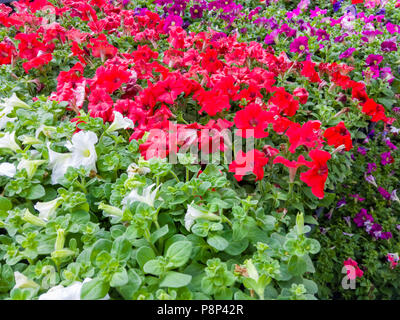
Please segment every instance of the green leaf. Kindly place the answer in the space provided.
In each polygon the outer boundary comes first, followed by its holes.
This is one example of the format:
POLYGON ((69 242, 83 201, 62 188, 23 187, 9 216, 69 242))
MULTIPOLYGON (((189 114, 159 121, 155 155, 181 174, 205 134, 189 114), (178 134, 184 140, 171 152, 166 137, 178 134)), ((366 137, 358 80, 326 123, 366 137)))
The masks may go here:
POLYGON ((127 272, 125 268, 122 268, 121 270, 113 274, 113 275, 110 282, 110 286, 113 287, 118 287, 123 286, 127 284, 129 280, 127 272))
POLYGON ((167 249, 166 256, 167 260, 172 263, 174 267, 179 267, 183 265, 189 260, 192 250, 192 245, 190 241, 179 241, 174 243, 167 249))
POLYGON ((109 284, 104 281, 101 279, 94 279, 84 284, 83 285, 81 291, 81 299, 84 300, 95 300, 104 298, 108 292, 109 288, 110 288, 109 284))
POLYGON ((160 284, 160 287, 163 287, 178 288, 186 286, 191 282, 192 276, 190 275, 185 274, 172 271, 169 271, 163 278, 160 284))
POLYGON ((11 210, 12 208, 12 202, 8 199, 2 196, 0 196, 0 210, 5 211, 11 210))
POLYGON ((229 246, 229 242, 224 238, 220 236, 216 235, 215 235, 213 236, 212 236, 207 239, 207 243, 211 246, 219 251, 223 251, 224 250, 229 246))
POLYGON ((154 259, 156 256, 153 250, 149 247, 142 247, 138 249, 136 253, 136 258, 139 265, 142 270, 144 266, 149 260, 150 260, 154 259))
POLYGON ((114 240, 111 251, 111 253, 113 257, 122 262, 126 262, 129 258, 132 251, 132 247, 131 243, 123 236, 121 236, 114 240))
POLYGON ((112 243, 110 240, 104 239, 99 239, 99 240, 94 243, 96 244, 94 244, 90 254, 90 260, 93 262, 96 258, 97 255, 102 251, 110 252, 111 251, 112 243))
POLYGON ((118 292, 122 295, 124 299, 129 300, 133 299, 133 296, 137 291, 140 287, 142 282, 141 278, 139 276, 134 270, 130 269, 127 273, 128 273, 128 283, 125 285, 121 287, 117 288, 118 292))
POLYGON ((167 234, 169 231, 168 225, 167 224, 165 225, 151 234, 150 239, 153 244, 159 239, 167 234))
POLYGON ((143 268, 143 271, 146 273, 152 274, 157 276, 161 275, 164 271, 165 270, 165 266, 163 262, 161 260, 157 259, 153 259, 146 262, 143 268))
POLYGON ((299 257, 295 255, 293 255, 290 259, 289 261, 288 268, 289 273, 293 275, 298 276, 302 275, 306 272, 307 268, 307 264, 305 260, 301 257, 299 257))
POLYGON ((42 198, 46 194, 45 190, 43 186, 39 184, 35 185, 30 188, 26 197, 27 199, 32 200, 38 199, 42 198))

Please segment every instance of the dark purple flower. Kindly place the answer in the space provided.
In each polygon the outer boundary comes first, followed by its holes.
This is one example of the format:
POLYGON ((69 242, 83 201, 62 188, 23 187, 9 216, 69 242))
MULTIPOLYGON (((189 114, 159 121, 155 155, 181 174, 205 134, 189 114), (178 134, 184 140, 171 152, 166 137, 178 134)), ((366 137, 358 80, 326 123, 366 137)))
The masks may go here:
POLYGON ((342 59, 350 57, 356 49, 354 48, 348 48, 348 49, 339 55, 339 59, 342 59))
POLYGON ((338 36, 334 38, 334 42, 339 43, 343 42, 344 40, 348 35, 346 32, 345 34, 344 34, 340 36, 338 36))
POLYGON ((359 147, 357 150, 357 152, 358 152, 364 156, 365 156, 368 150, 368 149, 363 147, 359 147))
POLYGON ((192 20, 193 19, 197 19, 202 18, 203 14, 203 12, 204 8, 199 5, 194 5, 194 6, 190 8, 190 12, 192 20))
POLYGON ((380 224, 376 223, 375 222, 369 230, 368 233, 375 238, 378 239, 381 237, 382 231, 382 226, 380 224))
POLYGON ((293 41, 290 45, 290 52, 297 53, 302 53, 306 51, 308 51, 308 39, 306 36, 302 36, 293 40, 293 41))
POLYGON ((324 30, 322 29, 318 29, 316 32, 317 38, 318 36, 318 41, 328 41, 330 37, 328 33, 324 30))
POLYGON ((385 52, 388 52, 397 51, 397 46, 395 42, 388 40, 381 42, 381 50, 385 52))
POLYGON ((343 198, 338 201, 336 207, 336 208, 340 208, 346 205, 346 201, 344 196, 343 198))
POLYGON ((372 223, 374 220, 375 219, 371 216, 373 215, 368 214, 366 209, 362 208, 360 211, 353 219, 353 220, 358 227, 364 227, 366 222, 368 221, 372 223))
POLYGON ((380 236, 381 239, 385 239, 386 240, 392 238, 392 233, 390 232, 382 232, 380 236))
POLYGON ((333 4, 333 11, 336 12, 339 10, 342 4, 342 2, 345 0, 340 0, 336 2, 333 4))

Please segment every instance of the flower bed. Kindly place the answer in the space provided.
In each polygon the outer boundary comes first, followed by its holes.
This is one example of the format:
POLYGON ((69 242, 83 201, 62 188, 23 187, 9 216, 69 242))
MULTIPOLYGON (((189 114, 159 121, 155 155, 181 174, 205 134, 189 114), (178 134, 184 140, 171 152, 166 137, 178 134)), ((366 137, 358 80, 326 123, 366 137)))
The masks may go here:
POLYGON ((298 2, 184 1, 124 2, 63 0, 55 1, 14 2, 15 12, 0 4, 0 94, 2 98, 0 116, 0 217, 2 232, 0 240, 2 299, 236 299, 397 298, 398 222, 397 172, 398 98, 400 91, 398 40, 400 18, 398 1, 338 2, 311 6, 308 0, 298 2), (351 289, 341 280, 347 280, 358 285, 351 289))

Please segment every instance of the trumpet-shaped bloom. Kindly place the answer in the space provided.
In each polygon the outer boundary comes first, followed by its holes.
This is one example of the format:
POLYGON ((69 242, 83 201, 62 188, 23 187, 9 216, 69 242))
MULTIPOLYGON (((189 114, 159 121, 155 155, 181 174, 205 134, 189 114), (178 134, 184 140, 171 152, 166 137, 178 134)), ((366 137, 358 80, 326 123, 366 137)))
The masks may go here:
MULTIPOLYGON (((82 282, 80 282, 76 281, 69 286, 67 287, 60 285, 53 287, 50 289, 45 293, 39 296, 39 300, 81 300, 81 292, 83 284, 84 284, 92 280, 91 278, 87 278, 82 282)), ((109 295, 107 293, 107 296, 100 300, 107 300, 109 299, 109 295)))
POLYGON ((0 148, 10 149, 14 151, 14 152, 20 150, 22 150, 21 149, 17 143, 15 141, 15 131, 11 133, 7 132, 6 132, 3 137, 0 138, 0 148))
POLYGON ((256 181, 261 180, 264 176, 264 172, 263 167, 267 164, 269 160, 264 153, 255 149, 245 153, 241 149, 238 153, 235 159, 229 166, 229 172, 233 172, 235 173, 234 177, 240 182, 245 174, 252 172, 256 175, 256 181))
POLYGON ((38 212, 39 210, 39 218, 40 218, 47 222, 51 216, 53 216, 60 205, 61 203, 61 198, 57 198, 53 200, 46 202, 39 202, 34 205, 34 207, 38 212))
POLYGON ((189 231, 197 219, 204 219, 214 221, 218 221, 222 218, 218 216, 207 211, 198 209, 198 208, 188 204, 187 211, 184 218, 185 228, 189 231))
POLYGON ((159 189, 161 185, 160 185, 153 190, 152 190, 155 185, 156 184, 151 184, 153 185, 148 186, 143 190, 143 194, 141 195, 138 194, 137 189, 134 189, 123 199, 122 204, 124 205, 128 205, 133 202, 137 201, 148 204, 149 206, 154 207, 154 203, 157 198, 156 198, 158 190, 159 189))
POLYGON ((110 126, 106 131, 109 132, 118 131, 116 130, 132 128, 134 127, 134 124, 132 120, 128 118, 123 116, 120 112, 116 111, 114 111, 114 120, 110 126))
POLYGON ((95 148, 95 144, 97 143, 98 139, 96 134, 90 131, 81 131, 72 136, 72 142, 67 142, 65 146, 71 151, 70 167, 78 168, 82 166, 89 170, 97 171, 96 168, 97 154, 95 148))
POLYGON ((39 285, 33 281, 31 280, 23 274, 17 271, 15 272, 14 273, 15 284, 14 288, 22 288, 20 289, 27 288, 34 288, 39 287, 39 285))
POLYGON ((1 163, 0 166, 0 176, 5 176, 11 178, 15 176, 16 172, 16 168, 14 164, 10 163, 1 163))
POLYGON ((46 162, 45 160, 30 160, 22 159, 19 163, 17 167, 18 171, 19 170, 25 169, 27 172, 29 180, 30 179, 33 177, 36 171, 39 166, 46 162))
POLYGON ((49 162, 49 168, 53 170, 52 171, 51 180, 52 184, 57 184, 59 180, 59 179, 63 177, 67 171, 68 167, 70 166, 72 157, 72 153, 66 153, 64 154, 56 152, 50 149, 50 143, 48 143, 47 148, 48 146, 49 162))

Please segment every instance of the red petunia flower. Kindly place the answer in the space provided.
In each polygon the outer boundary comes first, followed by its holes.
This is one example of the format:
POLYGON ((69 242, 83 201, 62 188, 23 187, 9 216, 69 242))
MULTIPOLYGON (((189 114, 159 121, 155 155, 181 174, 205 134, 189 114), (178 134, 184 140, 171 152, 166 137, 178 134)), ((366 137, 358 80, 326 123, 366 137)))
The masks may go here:
POLYGON ((214 73, 223 67, 223 63, 219 60, 218 59, 218 53, 216 50, 208 48, 205 53, 201 54, 202 59, 201 66, 205 69, 210 73, 214 73))
POLYGON ((381 120, 385 121, 386 119, 384 107, 382 105, 378 104, 372 99, 368 99, 362 105, 362 112, 372 117, 370 121, 376 122, 380 120, 381 120))
POLYGON ((201 107, 198 113, 206 112, 209 116, 214 116, 218 113, 223 111, 225 108, 226 110, 230 109, 230 103, 228 95, 218 95, 216 91, 212 90, 210 91, 206 91, 201 88, 193 95, 193 99, 197 100, 201 107))
POLYGON ((44 52, 48 51, 46 45, 41 42, 37 40, 40 36, 36 33, 27 34, 23 33, 20 33, 15 36, 15 40, 20 40, 18 47, 19 58, 31 60, 37 57, 40 51, 44 52))
POLYGON ((87 47, 92 50, 92 55, 95 57, 100 57, 103 62, 107 58, 111 58, 115 56, 118 50, 118 49, 110 44, 107 40, 106 36, 103 33, 98 36, 98 38, 94 38, 90 39, 90 43, 87 47))
POLYGON ((298 87, 293 91, 293 95, 299 98, 300 103, 302 104, 306 104, 308 100, 309 94, 307 90, 304 88, 298 87))
POLYGON ((300 174, 300 179, 304 182, 310 187, 313 194, 321 200, 324 196, 324 189, 326 180, 328 176, 328 169, 327 162, 331 157, 331 153, 321 150, 311 150, 309 153, 310 158, 313 160, 309 170, 300 174))
POLYGON ((238 135, 247 138, 251 137, 258 138, 263 138, 267 137, 270 133, 264 131, 267 129, 269 123, 273 120, 270 112, 263 110, 261 106, 255 103, 251 103, 242 110, 238 111, 234 117, 234 121, 237 128, 242 130, 238 130, 238 135))
POLYGON ((359 277, 361 278, 363 275, 363 271, 358 267, 358 263, 354 260, 350 258, 349 259, 344 261, 343 264, 346 268, 346 271, 349 279, 352 280, 357 279, 355 278, 359 277))
POLYGON ((124 68, 113 65, 109 67, 100 66, 96 71, 96 75, 91 85, 93 87, 100 87, 104 89, 108 93, 112 93, 117 90, 121 87, 123 83, 128 83, 131 73, 124 68))
POLYGON ((340 146, 341 145, 345 145, 345 150, 347 151, 351 150, 353 146, 351 136, 349 132, 345 126, 344 122, 342 120, 337 126, 326 129, 324 133, 324 137, 327 139, 327 143, 330 145, 334 146, 336 148, 340 146))
POLYGON ((289 172, 289 178, 290 182, 294 182, 295 177, 297 170, 300 166, 304 166, 311 167, 312 162, 306 161, 303 155, 300 155, 297 161, 293 160, 294 161, 291 161, 281 156, 278 156, 274 159, 273 164, 275 164, 279 163, 284 165, 288 168, 289 172))
POLYGON ((279 113, 283 112, 285 115, 290 117, 295 115, 299 107, 299 101, 294 99, 292 95, 290 93, 286 92, 284 88, 282 87, 276 87, 278 88, 274 88, 275 92, 273 96, 270 98, 269 103, 271 105, 271 109, 274 105, 277 108, 279 113))
POLYGON ((286 132, 287 137, 288 136, 290 144, 289 151, 292 153, 294 153, 298 146, 304 145, 310 148, 322 148, 321 132, 320 128, 321 124, 319 121, 308 121, 301 126, 297 123, 293 123, 286 132))
POLYGON ((17 55, 16 50, 13 44, 5 41, 1 42, 0 43, 0 65, 9 64, 11 64, 15 56, 17 55))
POLYGON ((248 174, 249 172, 253 172, 256 176, 255 181, 261 180, 264 176, 264 172, 263 167, 267 164, 269 160, 264 153, 258 150, 254 149, 245 153, 241 149, 237 154, 235 160, 229 166, 229 172, 235 172, 234 176, 238 182, 242 180, 244 175, 248 174))
POLYGON ((301 76, 302 75, 306 77, 312 82, 321 82, 321 80, 318 74, 315 70, 315 66, 316 64, 310 61, 303 61, 302 63, 303 67, 301 72, 301 76))
POLYGON ((53 58, 51 53, 47 53, 45 54, 39 55, 38 57, 34 58, 29 61, 22 64, 23 67, 26 73, 28 73, 30 69, 34 68, 38 68, 44 65, 49 63, 52 59, 53 58))
POLYGON ((89 102, 88 109, 92 117, 101 117, 105 121, 111 121, 112 115, 112 111, 113 101, 109 94, 107 94, 102 88, 97 88, 91 92, 89 98, 89 102))

